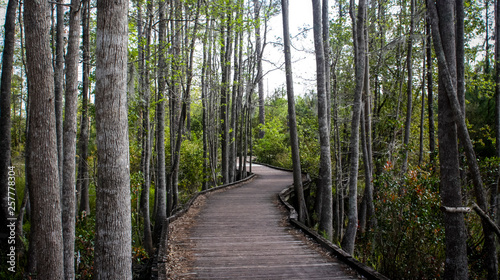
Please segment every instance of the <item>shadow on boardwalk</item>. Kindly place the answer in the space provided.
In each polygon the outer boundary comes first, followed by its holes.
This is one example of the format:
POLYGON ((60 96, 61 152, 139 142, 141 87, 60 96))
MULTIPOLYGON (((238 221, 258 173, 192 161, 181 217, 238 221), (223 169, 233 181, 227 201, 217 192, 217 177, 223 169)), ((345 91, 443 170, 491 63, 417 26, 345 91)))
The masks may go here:
POLYGON ((186 219, 177 221, 184 226, 172 241, 175 248, 181 250, 175 258, 181 258, 187 266, 177 270, 178 275, 169 275, 175 279, 358 279, 345 265, 333 258, 327 256, 312 248, 311 244, 293 232, 290 228, 283 225, 284 214, 279 208, 276 202, 276 194, 292 183, 292 173, 277 170, 255 164, 252 171, 257 174, 256 178, 240 187, 202 197, 186 219))

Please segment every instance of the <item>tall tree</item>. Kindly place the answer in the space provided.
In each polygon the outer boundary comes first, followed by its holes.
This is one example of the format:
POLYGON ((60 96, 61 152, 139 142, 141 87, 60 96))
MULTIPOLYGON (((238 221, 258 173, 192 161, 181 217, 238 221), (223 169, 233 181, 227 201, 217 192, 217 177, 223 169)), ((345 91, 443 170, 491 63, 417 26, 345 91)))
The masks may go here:
MULTIPOLYGON (((462 206, 457 139, 457 129, 454 120, 451 102, 449 99, 444 85, 447 79, 451 79, 450 84, 456 88, 457 77, 456 68, 455 28, 454 1, 449 0, 436 2, 429 0, 428 4, 432 26, 433 44, 439 59, 439 82, 438 101, 439 108, 438 121, 439 157, 441 171, 440 178, 442 205, 449 207, 458 207, 462 206), (450 77, 445 77, 446 73, 450 77), (447 44, 440 43, 447 42, 447 44)), ((446 254, 445 271, 444 279, 468 279, 465 226, 463 213, 453 213, 446 211, 444 214, 446 254)), ((448 95, 457 95, 455 90, 448 95)))
POLYGON ((96 107, 98 174, 98 180, 96 190, 96 225, 95 256, 95 275, 97 279, 132 279, 131 254, 130 180, 128 142, 127 99, 126 93, 127 87, 128 9, 128 1, 122 0, 98 0, 97 5, 96 63, 96 107))
POLYGON ((325 61, 322 30, 322 12, 320 0, 312 0, 313 8, 313 19, 314 43, 316 55, 317 92, 318 98, 318 115, 320 146, 319 184, 318 186, 321 190, 321 208, 319 230, 325 233, 326 237, 331 240, 333 227, 332 185, 331 172, 330 145, 330 131, 328 117, 326 82, 325 69, 326 65, 325 61))
POLYGON ((63 127, 63 132, 64 152, 62 192, 63 206, 62 212, 64 248, 64 279, 75 279, 74 254, 75 234, 76 192, 75 194, 76 184, 75 176, 76 160, 77 112, 78 98, 78 74, 79 54, 80 32, 80 0, 72 0, 70 11, 69 31, 68 48, 66 58, 66 83, 65 106, 65 115, 63 127))
MULTIPOLYGON (((16 18, 17 0, 9 0, 6 13, 4 31, 5 31, 4 40, 4 45, 2 60, 2 69, 0 85, 0 135, 3 135, 0 139, 0 224, 6 225, 9 217, 8 212, 8 185, 8 173, 11 162, 11 110, 11 82, 13 71, 13 65, 16 25, 15 24, 16 18)), ((6 246, 9 233, 8 228, 5 226, 0 229, 0 244, 2 250, 6 246)))
POLYGON ((26 30, 26 61, 28 84, 30 124, 29 133, 29 168, 28 175, 30 199, 32 214, 31 227, 33 236, 29 246, 37 249, 32 250, 36 264, 36 271, 38 279, 63 279, 64 270, 63 263, 62 229, 61 206, 61 198, 58 169, 58 159, 55 120, 55 104, 53 69, 52 65, 49 33, 50 27, 50 7, 48 2, 26 1, 24 11, 24 19, 26 30))
MULTIPOLYGON (((265 123, 264 90, 263 74, 262 63, 262 49, 261 26, 260 13, 262 5, 261 0, 253 0, 254 8, 255 30, 255 45, 257 60, 257 74, 256 79, 258 84, 259 112, 258 110, 259 118, 259 124, 264 125, 265 123)), ((264 138, 264 131, 262 128, 259 132, 259 138, 264 138)))
POLYGON ((55 54, 54 74, 55 92, 55 103, 56 125, 58 156, 59 179, 62 187, 63 161, 63 106, 64 84, 64 34, 64 17, 65 9, 63 0, 58 0, 56 4, 56 13, 55 54))
POLYGON ((166 96, 165 92, 166 88, 165 72, 166 66, 166 48, 167 44, 166 39, 166 17, 165 10, 166 1, 162 0, 158 0, 159 10, 159 23, 158 38, 159 42, 158 63, 158 96, 159 100, 156 105, 157 119, 157 141, 156 145, 157 155, 157 184, 155 187, 156 202, 155 203, 156 212, 155 219, 154 238, 155 243, 159 241, 163 224, 167 216, 166 180, 165 157, 165 102, 164 100, 166 96))
POLYGON ((366 0, 359 0, 357 19, 354 15, 354 0, 350 1, 350 12, 353 23, 353 36, 355 55, 355 78, 356 82, 354 94, 354 101, 352 111, 351 134, 350 138, 349 181, 349 195, 348 222, 345 235, 341 243, 342 248, 348 253, 353 254, 357 230, 358 217, 357 202, 357 180, 359 165, 359 134, 362 100, 362 93, 364 84, 365 66, 365 55, 366 50, 364 29, 365 24, 366 6, 366 0))
POLYGON ((88 164, 87 160, 88 156, 89 132, 89 109, 88 100, 90 85, 90 63, 91 65, 90 56, 90 0, 84 0, 82 4, 82 29, 83 33, 82 40, 83 49, 82 78, 82 100, 80 130, 80 134, 78 142, 79 152, 77 190, 79 190, 80 200, 80 211, 90 214, 89 189, 89 183, 88 164))
POLYGON ((425 29, 426 35, 426 47, 427 79, 427 101, 428 109, 427 107, 428 115, 429 143, 430 159, 431 164, 434 164, 436 153, 435 135, 434 114, 434 108, 433 85, 433 61, 432 56, 431 33, 431 29, 429 15, 427 11, 426 16, 426 25, 425 29))
POLYGON ((289 24, 289 5, 288 0, 281 0, 282 11, 283 29, 284 47, 286 82, 287 89, 288 111, 289 124, 292 155, 294 188, 297 199, 297 203, 299 210, 299 221, 306 222, 307 216, 307 210, 303 191, 301 167, 300 159, 299 146, 295 108, 295 101, 293 83, 293 79, 290 41, 289 24))
POLYGON ((407 56, 407 70, 408 74, 407 87, 407 105, 406 114, 405 131, 403 143, 404 157, 401 169, 402 173, 406 173, 408 166, 408 162, 409 144, 411 128, 412 105, 413 77, 413 67, 412 63, 413 61, 412 57, 413 43, 414 24, 415 10, 415 0, 411 0, 410 11, 411 9, 410 29, 408 37, 407 56))

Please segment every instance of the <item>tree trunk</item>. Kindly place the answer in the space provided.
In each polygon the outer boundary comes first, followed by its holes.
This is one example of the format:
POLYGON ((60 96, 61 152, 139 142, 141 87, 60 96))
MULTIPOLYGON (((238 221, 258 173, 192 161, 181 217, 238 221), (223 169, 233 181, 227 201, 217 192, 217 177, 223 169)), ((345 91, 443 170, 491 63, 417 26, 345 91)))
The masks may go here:
POLYGON ((319 181, 318 187, 321 191, 321 210, 319 227, 319 231, 324 233, 327 238, 332 241, 333 219, 331 165, 330 152, 330 130, 328 126, 327 99, 325 69, 325 62, 322 29, 322 12, 320 0, 312 0, 313 8, 313 16, 314 42, 316 54, 317 87, 318 103, 318 118, 319 126, 320 150, 320 158, 319 181))
POLYGON ((300 222, 304 223, 308 220, 307 211, 303 190, 302 181, 302 176, 300 159, 299 142, 297 131, 297 127, 295 107, 292 66, 289 26, 289 16, 288 9, 289 5, 288 0, 282 0, 281 3, 282 7, 283 23, 284 52, 285 62, 287 94, 288 106, 288 114, 291 146, 292 156, 293 172, 294 188, 297 199, 298 211, 298 217, 300 222))
POLYGON ((427 91, 428 99, 427 103, 428 107, 428 116, 429 138, 430 163, 432 167, 435 162, 436 155, 435 132, 434 118, 433 85, 433 70, 431 38, 431 29, 430 22, 429 13, 426 13, 426 36, 427 46, 426 50, 427 70, 427 91))
POLYGON ((325 85, 327 104, 326 102, 327 114, 328 127, 331 131, 331 84, 330 51, 330 38, 329 34, 330 30, 329 13, 329 0, 322 0, 322 32, 324 52, 325 62, 325 85))
POLYGON ((407 87, 407 101, 405 129, 404 139, 403 144, 404 156, 403 163, 401 169, 402 174, 406 173, 408 166, 408 162, 409 144, 411 128, 412 105, 413 75, 412 61, 413 39, 412 37, 414 30, 415 0, 410 0, 411 4, 410 9, 411 9, 410 32, 408 38, 407 61, 407 70, 408 74, 407 87))
MULTIPOLYGON (((495 4, 495 71, 495 127, 496 149, 496 156, 500 158, 500 1, 496 1, 495 4)), ((494 187, 497 191, 492 192, 492 196, 495 192, 497 194, 496 201, 491 205, 496 205, 496 217, 497 225, 500 225, 500 206, 497 201, 500 201, 500 166, 498 166, 497 183, 494 187)))
MULTIPOLYGON (((260 11, 263 4, 258 0, 253 0, 254 6, 255 30, 255 50, 257 58, 257 75, 256 80, 258 84, 259 111, 259 124, 264 126, 265 122, 264 85, 263 81, 262 58, 262 50, 261 33, 260 24, 261 26, 260 17, 260 11)), ((261 128, 259 131, 259 138, 263 138, 265 132, 261 128)))
POLYGON ((64 279, 62 232, 61 199, 58 169, 58 157, 55 112, 55 104, 53 69, 51 62, 50 38, 49 34, 50 26, 50 7, 48 2, 26 1, 24 11, 24 20, 26 27, 26 45, 28 92, 30 96, 29 113, 31 117, 29 133, 30 144, 29 157, 29 190, 33 217, 31 227, 33 236, 30 243, 33 248, 31 252, 35 254, 36 270, 38 279, 64 279))
POLYGON ((353 254, 358 222, 357 199, 357 180, 359 165, 359 134, 362 100, 362 93, 364 84, 365 66, 365 61, 364 25, 366 9, 366 4, 365 0, 359 0, 357 21, 354 16, 354 1, 351 0, 351 17, 353 20, 353 37, 355 49, 355 75, 356 83, 354 95, 353 112, 351 127, 350 148, 349 190, 348 223, 344 237, 341 243, 342 248, 348 253, 353 254))
POLYGON ((88 156, 89 128, 88 99, 90 84, 90 18, 90 0, 84 0, 82 8, 83 42, 83 77, 82 98, 81 121, 79 144, 79 162, 78 171, 77 190, 79 190, 80 200, 80 212, 84 211, 88 214, 90 214, 89 194, 89 183, 88 164, 87 160, 88 156))
POLYGON ((164 100, 166 96, 165 90, 166 88, 165 72, 166 66, 166 61, 165 54, 167 45, 166 38, 166 21, 165 8, 166 2, 162 1, 159 1, 159 26, 158 37, 159 43, 158 66, 158 97, 160 100, 157 104, 157 109, 156 107, 158 121, 157 126, 157 179, 158 183, 155 187, 156 200, 155 205, 156 213, 155 218, 154 237, 153 239, 155 244, 159 241, 164 220, 167 218, 166 178, 165 159, 165 104, 164 100))
MULTIPOLYGON (((0 139, 0 224, 4 225, 8 224, 8 219, 12 216, 8 214, 9 191, 9 168, 11 164, 11 118, 10 114, 11 94, 11 82, 13 71, 13 64, 15 37, 16 26, 15 25, 16 18, 17 0, 9 0, 5 20, 5 32, 2 62, 2 71, 0 85, 0 135, 3 135, 0 139)), ((7 247, 7 239, 9 235, 9 230, 5 225, 0 230, 0 241, 2 252, 7 252, 3 250, 7 247)))
POLYGON ((131 246, 131 229, 130 178, 128 144, 127 98, 126 94, 127 77, 128 9, 128 1, 118 0, 99 0, 97 4, 96 61, 96 116, 98 168, 98 180, 96 190, 96 225, 95 256, 95 273, 96 279, 132 279, 131 246))
POLYGON ((66 58, 66 85, 65 108, 65 117, 63 127, 64 158, 63 167, 63 213, 62 219, 63 223, 64 255, 64 279, 75 279, 74 255, 75 239, 76 205, 76 179, 75 177, 76 159, 77 113, 78 105, 78 71, 79 57, 80 35, 80 1, 76 0, 72 0, 70 12, 68 47, 66 58))
POLYGON ((64 12, 63 0, 58 0, 56 6, 57 13, 56 18, 56 33, 54 74, 55 90, 55 108, 56 124, 58 159, 59 183, 62 189, 63 173, 63 106, 64 84, 64 12))
MULTIPOLYGON (((438 56, 446 56, 445 61, 438 60, 439 64, 439 111, 438 120, 439 156, 441 172, 440 179, 442 205, 449 207, 458 207, 462 206, 458 152, 457 139, 457 130, 454 121, 452 107, 445 88, 447 78, 451 79, 450 84, 455 88, 457 83, 456 74, 455 35, 454 18, 454 6, 453 1, 438 1, 439 17, 436 11, 436 7, 433 1, 429 0, 428 2, 432 24, 432 33, 434 41, 434 47, 438 56), (441 46, 441 37, 448 43, 441 46), (444 67, 450 70, 446 73, 444 67), (442 53, 437 52, 439 47, 442 53), (445 77, 447 73, 449 77, 445 77)), ((467 279, 468 277, 466 246, 466 239, 464 219, 463 213, 454 213, 444 212, 446 255, 445 270, 444 279, 467 279)), ((456 96, 456 90, 451 93, 456 96)))

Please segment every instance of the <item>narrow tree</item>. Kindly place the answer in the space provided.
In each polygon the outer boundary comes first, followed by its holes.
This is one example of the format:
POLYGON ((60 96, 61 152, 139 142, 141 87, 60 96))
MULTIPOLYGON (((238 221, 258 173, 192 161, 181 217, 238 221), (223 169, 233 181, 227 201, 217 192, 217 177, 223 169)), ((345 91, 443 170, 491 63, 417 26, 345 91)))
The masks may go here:
POLYGON ((359 0, 357 20, 354 15, 354 0, 350 1, 350 11, 353 24, 353 36, 355 55, 355 78, 356 82, 354 96, 354 101, 352 109, 352 120, 351 125, 349 171, 349 197, 348 222, 345 235, 341 243, 342 249, 353 255, 358 223, 357 196, 357 180, 359 165, 359 134, 362 100, 362 93, 364 84, 365 66, 365 56, 366 49, 364 32, 366 7, 366 0, 359 0))
POLYGON ((55 52, 54 76, 55 90, 55 105, 56 125, 58 156, 59 179, 62 187, 63 161, 63 106, 64 84, 64 34, 64 4, 63 0, 58 0, 56 4, 56 13, 55 52))
POLYGON ((29 133, 29 189, 32 212, 31 227, 33 235, 29 246, 37 249, 33 250, 36 267, 37 279, 64 279, 63 254, 60 183, 59 185, 57 143, 55 121, 55 106, 54 83, 49 34, 50 26, 50 7, 48 2, 26 1, 24 11, 24 19, 26 30, 26 61, 28 84, 30 124, 29 133))
MULTIPOLYGON (((254 8, 255 32, 255 48, 257 59, 257 74, 256 78, 258 85, 258 98, 259 103, 258 107, 259 109, 258 113, 259 119, 259 124, 264 125, 265 123, 264 91, 263 72, 262 65, 262 49, 261 28, 260 13, 262 5, 261 1, 257 0, 253 0, 254 8)), ((264 130, 260 129, 259 132, 259 138, 264 138, 264 130)))
POLYGON ((132 279, 131 254, 130 180, 128 142, 128 131, 126 90, 127 82, 128 2, 123 0, 98 0, 97 5, 96 62, 96 114, 98 169, 98 178, 96 190, 96 232, 95 249, 95 275, 97 279, 132 279))
MULTIPOLYGON (((8 209, 8 185, 8 173, 11 162, 11 118, 10 114, 11 106, 11 81, 13 70, 14 47, 16 26, 15 25, 16 18, 17 0, 9 0, 6 13, 4 31, 5 29, 4 46, 2 60, 2 69, 0 85, 0 135, 3 135, 0 139, 0 224, 4 225, 8 224, 7 219, 9 218, 8 209)), ((7 246, 8 228, 5 226, 0 229, 0 237, 1 249, 7 246)))
MULTIPOLYGON (((457 130, 454 119, 451 102, 448 97, 445 87, 446 79, 451 79, 450 84, 456 88, 456 71, 455 32, 454 1, 448 0, 435 2, 430 0, 428 4, 432 23, 433 43, 439 59, 439 90, 438 94, 439 102, 438 126, 440 173, 440 178, 442 205, 449 207, 457 207, 462 206, 457 138, 457 130), (445 73, 445 66, 449 72, 445 73), (447 44, 441 44, 443 40, 447 44), (446 73, 450 77, 445 77, 446 73)), ((444 212, 446 255, 444 279, 468 279, 465 226, 463 213, 444 212)), ((456 99, 456 90, 448 94, 454 94, 456 99)))
POLYGON ((63 222, 64 256, 64 274, 65 279, 75 279, 74 259, 75 231, 76 195, 75 191, 76 185, 75 175, 76 161, 77 111, 78 99, 78 75, 79 53, 80 29, 80 0, 72 0, 70 11, 69 32, 68 48, 66 58, 66 83, 65 106, 65 117, 63 127, 64 156, 63 167, 63 187, 62 191, 63 195, 63 214, 62 218, 63 222))
POLYGON ((285 62, 286 82, 287 89, 288 113, 290 136, 292 155, 293 172, 294 188, 297 199, 297 204, 299 208, 298 215, 299 221, 304 223, 307 219, 307 210, 303 191, 301 167, 300 159, 299 146, 295 108, 295 104, 293 82, 292 64, 291 55, 289 25, 289 11, 288 13, 289 5, 288 0, 281 0, 282 11, 283 27, 284 49, 285 62))
POLYGON ((325 233, 326 237, 331 240, 333 227, 332 224, 333 220, 332 191, 331 165, 330 152, 330 133, 328 115, 326 85, 325 66, 326 68, 324 52, 322 29, 322 12, 320 0, 312 0, 313 8, 313 18, 314 22, 313 26, 316 57, 317 90, 318 100, 318 112, 320 152, 319 182, 318 188, 321 188, 321 208, 319 230, 325 233))

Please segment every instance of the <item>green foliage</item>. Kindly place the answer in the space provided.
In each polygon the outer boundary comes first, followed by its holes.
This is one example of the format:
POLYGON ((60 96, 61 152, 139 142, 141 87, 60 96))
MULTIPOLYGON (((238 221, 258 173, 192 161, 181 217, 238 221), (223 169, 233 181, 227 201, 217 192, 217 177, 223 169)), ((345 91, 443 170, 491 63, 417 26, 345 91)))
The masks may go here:
POLYGON ((392 279, 417 279, 438 278, 443 274, 444 254, 444 228, 440 209, 439 180, 437 176, 427 171, 420 169, 411 170, 401 180, 395 179, 399 177, 398 172, 394 170, 392 162, 387 162, 384 167, 384 171, 374 182, 376 191, 375 207, 377 223, 376 230, 372 230, 360 238, 362 246, 358 246, 358 253, 363 261, 371 263, 380 272, 392 279))
POLYGON ((186 201, 196 192, 201 189, 203 178, 203 146, 202 139, 198 139, 194 133, 191 140, 185 139, 181 147, 181 155, 179 175, 179 189, 182 195, 181 199, 186 201))
POLYGON ((287 132, 283 128, 281 124, 278 119, 274 118, 274 119, 269 120, 263 125, 259 125, 259 129, 262 129, 265 133, 263 138, 256 140, 254 147, 254 152, 257 157, 258 161, 265 163, 274 165, 283 166, 289 158, 289 147, 287 139, 287 132))
POLYGON ((77 217, 75 233, 75 257, 76 261, 75 266, 76 279, 93 279, 94 263, 95 219, 94 215, 87 215, 84 212, 81 216, 77 217))

